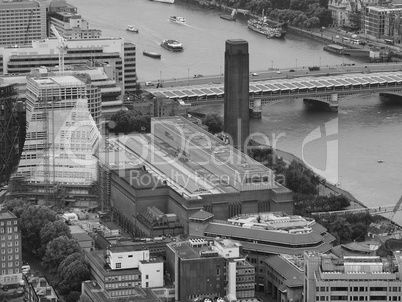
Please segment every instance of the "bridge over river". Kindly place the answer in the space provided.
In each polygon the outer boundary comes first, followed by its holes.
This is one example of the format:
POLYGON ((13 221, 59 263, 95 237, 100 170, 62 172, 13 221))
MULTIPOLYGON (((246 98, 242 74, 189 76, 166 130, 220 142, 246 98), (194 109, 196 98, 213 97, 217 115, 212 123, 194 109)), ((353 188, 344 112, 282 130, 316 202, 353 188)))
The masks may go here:
MULTIPOLYGON (((278 102, 285 99, 303 99, 306 106, 315 105, 324 106, 333 112, 338 110, 339 101, 355 94, 376 93, 386 97, 397 96, 402 96, 402 71, 379 71, 370 73, 368 69, 360 73, 343 74, 319 76, 307 76, 292 78, 278 79, 280 78, 249 82, 249 103, 250 113, 252 117, 257 118, 261 117, 262 108, 267 105, 278 102)), ((211 103, 222 102, 224 97, 224 85, 221 83, 212 83, 208 84, 180 86, 174 87, 146 89, 158 99, 165 99, 174 100, 183 106, 196 106, 211 103)))

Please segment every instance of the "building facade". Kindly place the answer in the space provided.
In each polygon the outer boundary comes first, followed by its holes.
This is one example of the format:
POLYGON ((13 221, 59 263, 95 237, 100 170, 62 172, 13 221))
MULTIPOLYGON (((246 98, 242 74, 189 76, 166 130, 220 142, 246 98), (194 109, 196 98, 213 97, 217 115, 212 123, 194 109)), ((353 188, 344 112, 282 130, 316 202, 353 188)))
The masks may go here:
POLYGON ((201 238, 192 238, 187 241, 168 244, 166 259, 166 265, 168 273, 174 278, 176 301, 186 301, 205 296, 214 297, 226 297, 229 301, 234 301, 241 298, 252 298, 255 296, 254 287, 254 268, 241 254, 241 245, 230 240, 214 240, 208 241, 201 238))
MULTIPOLYGON (((64 55, 64 65, 79 64, 85 64, 90 61, 94 63, 105 63, 111 71, 108 75, 111 80, 115 80, 118 86, 121 86, 122 93, 134 93, 136 90, 136 84, 137 80, 136 73, 136 48, 134 43, 125 43, 123 38, 99 38, 97 39, 76 39, 66 40, 67 49, 64 55)), ((49 67, 53 67, 59 65, 59 55, 58 40, 53 38, 39 40, 33 41, 31 46, 17 47, 6 47, 0 48, 0 74, 7 74, 11 73, 16 74, 25 73, 29 73, 32 68, 49 67)))
POLYGON ((23 277, 26 289, 26 293, 25 297, 27 302, 38 302, 45 301, 54 302, 58 302, 59 298, 56 292, 44 276, 37 276, 30 274, 24 274, 23 277))
POLYGON ((24 177, 32 186, 30 194, 49 195, 49 184, 56 184, 67 189, 70 195, 84 195, 88 193, 97 176, 97 161, 94 155, 99 137, 99 132, 89 110, 86 95, 87 86, 79 78, 69 75, 44 78, 28 78, 26 103, 27 113, 27 130, 26 139, 18 170, 16 175, 24 177))
POLYGON ((21 268, 22 264, 22 255, 21 234, 18 223, 17 218, 14 214, 8 211, 0 211, 0 242, 1 248, 0 261, 1 265, 0 272, 0 284, 5 285, 11 285, 18 284, 22 278, 21 268))
POLYGON ((0 186, 6 185, 10 177, 16 170, 18 166, 21 143, 24 142, 20 140, 21 134, 25 125, 19 116, 18 103, 16 100, 17 97, 15 85, 9 84, 0 84, 0 146, 1 144, 0 153, 0 186))
POLYGON ((364 34, 371 38, 378 39, 389 39, 393 41, 393 43, 400 43, 402 35, 402 24, 401 20, 402 14, 402 7, 391 7, 371 6, 367 6, 364 11, 364 19, 363 26, 364 34))
POLYGON ((325 255, 315 252, 304 252, 304 271, 305 275, 304 290, 304 302, 318 301, 401 301, 402 293, 402 283, 401 279, 402 259, 401 252, 394 252, 394 257, 382 258, 378 256, 347 256, 340 258, 332 255, 325 255))
POLYGON ((32 40, 40 40, 46 38, 46 4, 42 1, 20 1, 16 2, 2 2, 0 6, 0 45, 5 46, 13 46, 31 43, 32 40))

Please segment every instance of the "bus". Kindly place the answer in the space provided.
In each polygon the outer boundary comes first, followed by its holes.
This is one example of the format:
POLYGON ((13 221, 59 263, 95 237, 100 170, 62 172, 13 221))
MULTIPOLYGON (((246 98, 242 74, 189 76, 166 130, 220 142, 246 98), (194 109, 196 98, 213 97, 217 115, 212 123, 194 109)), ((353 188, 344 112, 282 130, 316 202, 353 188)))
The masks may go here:
POLYGON ((385 43, 390 45, 394 45, 394 41, 389 39, 384 39, 384 41, 385 43))

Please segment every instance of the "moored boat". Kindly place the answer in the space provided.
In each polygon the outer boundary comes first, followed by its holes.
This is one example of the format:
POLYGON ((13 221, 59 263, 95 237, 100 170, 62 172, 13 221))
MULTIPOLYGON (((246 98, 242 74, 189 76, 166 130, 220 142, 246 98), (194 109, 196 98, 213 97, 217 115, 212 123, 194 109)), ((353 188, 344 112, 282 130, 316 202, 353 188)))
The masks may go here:
POLYGON ((283 23, 279 23, 269 22, 267 18, 264 15, 264 11, 263 14, 261 18, 248 20, 247 24, 250 29, 256 32, 264 35, 268 38, 282 38, 286 35, 287 31, 287 22, 283 23))
POLYGON ((159 58, 161 58, 161 54, 155 52, 144 50, 143 53, 143 55, 153 58, 161 59, 159 58))
POLYGON ((236 17, 237 11, 236 9, 233 9, 231 14, 230 15, 222 14, 220 16, 219 14, 220 18, 230 21, 236 21, 236 17))
POLYGON ((176 52, 180 52, 183 51, 183 47, 181 43, 179 41, 172 39, 166 39, 162 41, 161 46, 166 49, 170 51, 176 52))
POLYGON ((323 51, 324 50, 334 53, 342 55, 345 53, 345 47, 335 44, 328 44, 323 47, 323 51))
POLYGON ((186 21, 184 17, 174 16, 170 16, 168 20, 169 22, 178 24, 185 25, 186 23, 186 21))
POLYGON ((140 31, 132 25, 127 25, 126 28, 127 31, 138 33, 140 31))
POLYGON ((163 3, 174 4, 174 1, 176 0, 149 0, 152 1, 159 2, 163 3))

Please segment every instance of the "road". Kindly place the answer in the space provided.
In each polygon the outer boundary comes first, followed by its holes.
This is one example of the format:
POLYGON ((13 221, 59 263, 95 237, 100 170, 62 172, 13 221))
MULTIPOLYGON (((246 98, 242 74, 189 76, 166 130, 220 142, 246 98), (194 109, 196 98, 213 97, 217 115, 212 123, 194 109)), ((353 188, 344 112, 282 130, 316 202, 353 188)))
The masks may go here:
MULTIPOLYGON (((301 66, 296 69, 275 69, 255 71, 250 72, 250 81, 260 81, 272 79, 279 79, 309 76, 321 76, 342 74, 349 73, 360 73, 365 72, 370 73, 388 71, 402 71, 402 62, 391 62, 389 63, 384 63, 347 65, 321 66, 319 71, 310 71, 307 66, 301 66)), ((172 87, 177 87, 198 85, 217 84, 223 85, 224 81, 224 75, 209 75, 196 78, 184 78, 168 80, 162 80, 163 88, 172 87)), ((154 89, 159 81, 152 81, 153 86, 144 86, 145 91, 147 87, 154 89)))

